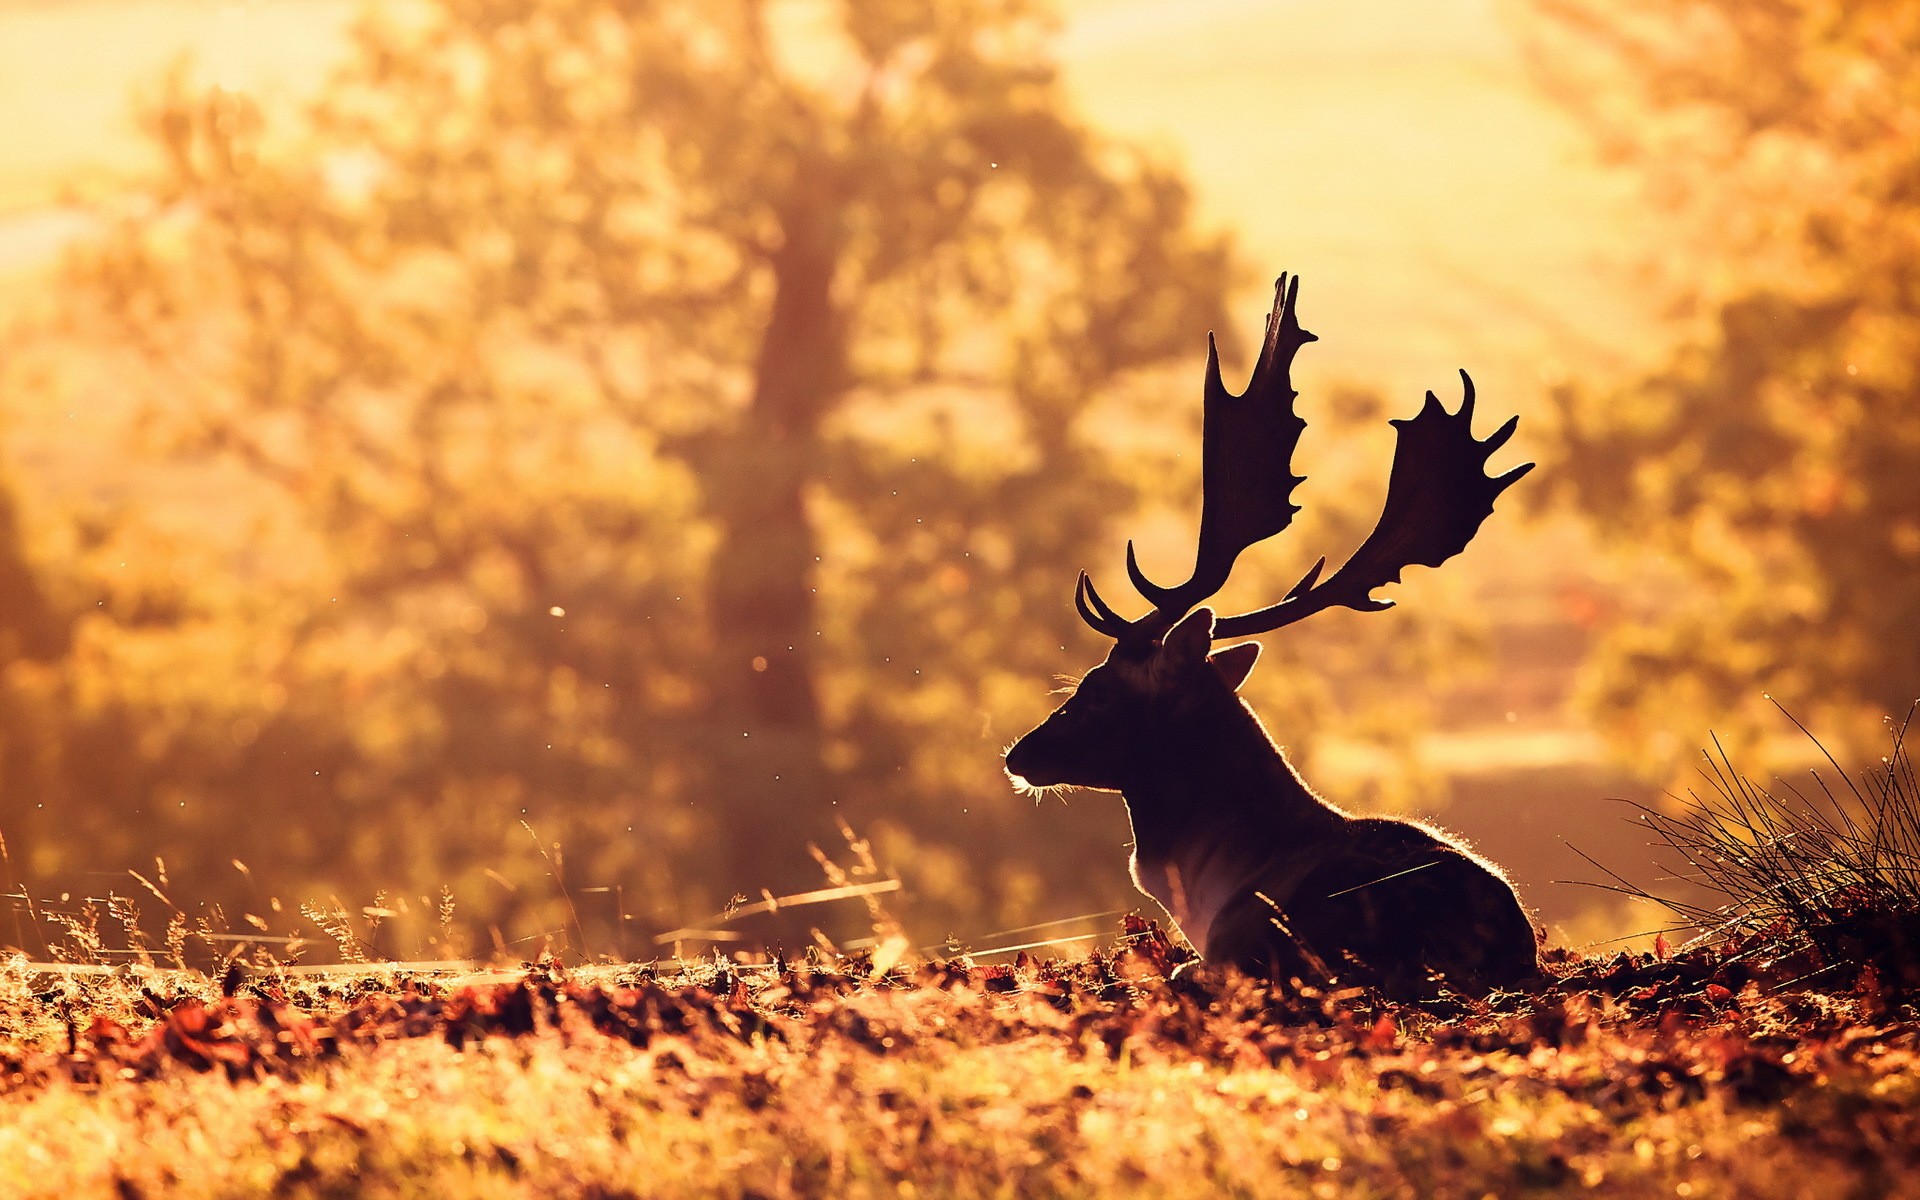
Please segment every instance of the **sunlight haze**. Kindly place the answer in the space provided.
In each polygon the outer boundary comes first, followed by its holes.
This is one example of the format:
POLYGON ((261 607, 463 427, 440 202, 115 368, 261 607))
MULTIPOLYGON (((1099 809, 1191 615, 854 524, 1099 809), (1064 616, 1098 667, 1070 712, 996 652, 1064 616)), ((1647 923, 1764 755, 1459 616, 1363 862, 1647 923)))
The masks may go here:
MULTIPOLYGON (((1453 403, 1465 367, 1493 410, 1524 417, 1507 463, 1535 456, 1547 388, 1568 378, 1598 378, 1655 352, 1654 322, 1629 285, 1645 245, 1625 183, 1594 166, 1580 132, 1530 84, 1499 0, 1425 0, 1388 6, 1311 0, 1079 0, 1066 6, 1054 41, 1070 100, 1087 124, 1174 164, 1191 180, 1201 227, 1231 231, 1245 268, 1228 309, 1232 338, 1252 341, 1280 271, 1302 276, 1301 320, 1322 339, 1299 357, 1295 376, 1310 429, 1300 466, 1317 481, 1301 494, 1307 506, 1328 505, 1347 484, 1379 492, 1390 450, 1381 420, 1330 445, 1328 406, 1348 387, 1378 391, 1391 415, 1410 413, 1428 388, 1453 403)), ((0 261, 0 315, 32 306, 62 247, 91 232, 87 203, 136 185, 160 164, 138 116, 170 72, 253 97, 273 128, 289 128, 349 51, 356 4, 338 0, 81 0, 66 4, 0 1, 0 261)), ((1381 729, 1323 740, 1315 768, 1347 794, 1423 794, 1532 879, 1564 874, 1563 835, 1615 840, 1611 810, 1597 797, 1555 822, 1514 806, 1510 787, 1447 784, 1477 773, 1599 769, 1601 743, 1570 699, 1584 632, 1565 605, 1592 572, 1586 544, 1568 525, 1532 525, 1496 520, 1471 556, 1444 579, 1413 571, 1400 597, 1430 611, 1476 596, 1494 611, 1493 683, 1451 677, 1431 685, 1470 699, 1438 728, 1422 728, 1413 760, 1385 752, 1381 729)), ((36 496, 162 506, 170 494, 200 495, 201 513, 173 519, 215 527, 228 506, 205 480, 100 472, 95 449, 123 419, 120 390, 85 393, 79 402, 32 389, 7 414, 8 453, 36 496)), ((1188 543, 1190 517, 1166 505, 1134 528, 1148 572, 1170 575, 1188 543)), ((1590 902, 1565 890, 1540 897, 1556 919, 1590 902)), ((1086 566, 1116 579, 1123 541, 1086 566)), ((1280 565, 1308 552, 1292 543, 1254 554, 1280 565)), ((1197 394, 1182 384, 1163 412, 1180 414, 1197 394)), ((1207 330, 1195 327, 1186 343, 1196 372, 1207 330)))
MULTIPOLYGON (((1462 364, 1526 409, 1540 383, 1624 354, 1645 320, 1624 290, 1633 251, 1619 187, 1587 163, 1575 130, 1528 89, 1496 0, 1433 0, 1395 5, 1245 0, 1081 0, 1068 6, 1057 44, 1073 94, 1096 125, 1168 153, 1191 169, 1206 218, 1233 228, 1261 276, 1296 270, 1309 284, 1304 310, 1324 341, 1300 363, 1305 380, 1362 380, 1402 397, 1447 385, 1462 364), (1592 361, 1566 361, 1570 347, 1591 353, 1592 361)), ((136 127, 137 99, 178 63, 204 81, 249 92, 279 112, 317 87, 348 46, 345 30, 357 6, 338 0, 211 3, 194 0, 83 0, 0 3, 0 120, 10 132, 0 163, 0 274, 43 262, 79 225, 58 207, 70 190, 102 188, 140 167, 149 152, 136 127)), ((1264 309, 1266 282, 1251 280, 1244 306, 1250 322, 1264 309)))

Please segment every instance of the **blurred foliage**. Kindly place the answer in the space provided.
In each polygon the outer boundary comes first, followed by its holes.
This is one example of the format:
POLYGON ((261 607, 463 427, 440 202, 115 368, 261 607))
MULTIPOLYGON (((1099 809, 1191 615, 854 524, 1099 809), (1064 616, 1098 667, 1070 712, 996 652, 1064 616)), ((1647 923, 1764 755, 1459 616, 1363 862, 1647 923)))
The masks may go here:
POLYGON ((1643 178, 1649 200, 1668 217, 1654 286, 1685 335, 1663 365, 1625 384, 1569 387, 1558 393, 1557 459, 1543 476, 1658 581, 1653 609, 1618 623, 1593 667, 1590 697, 1639 761, 1691 752, 1704 722, 1749 737, 1778 724, 1759 694, 1768 690, 1854 751, 1879 744, 1881 718, 1904 713, 1920 689, 1920 491, 1920 423, 1913 417, 1920 380, 1920 5, 1898 0, 1531 0, 1527 27, 1536 77, 1584 123, 1606 158, 1643 178))
MULTIPOLYGON (((354 61, 298 127, 269 128, 248 99, 173 78, 146 116, 165 170, 106 209, 107 231, 76 253, 0 376, 12 403, 58 404, 113 414, 75 499, 44 501, 31 538, 57 620, 8 666, 0 824, 28 887, 124 888, 129 864, 176 897, 259 914, 268 896, 347 899, 433 922, 448 888, 464 923, 524 938, 559 929, 591 951, 647 952, 646 934, 719 909, 730 894, 819 885, 808 842, 831 849, 845 820, 908 882, 901 914, 926 937, 1129 903, 1118 803, 1036 806, 1006 786, 998 751, 1047 708, 1046 680, 1105 651, 1068 603, 1076 567, 1114 561, 1143 494, 1196 511, 1200 354, 1208 327, 1239 357, 1223 300, 1244 275, 1224 238, 1197 230, 1180 173, 1075 121, 1046 57, 1047 15, 1020 0, 924 5, 448 0, 375 11, 357 31, 354 61)), ((1395 681, 1458 650, 1459 632, 1438 612, 1295 639, 1256 678, 1290 746, 1336 726, 1407 745, 1422 695, 1395 681)), ((1339 465, 1310 499, 1297 566, 1253 577, 1283 589, 1315 553, 1358 543, 1374 512, 1339 465)), ((1384 415, 1376 398, 1346 390, 1307 436, 1310 457, 1384 415)), ((1385 441, 1363 469, 1379 493, 1385 441)))

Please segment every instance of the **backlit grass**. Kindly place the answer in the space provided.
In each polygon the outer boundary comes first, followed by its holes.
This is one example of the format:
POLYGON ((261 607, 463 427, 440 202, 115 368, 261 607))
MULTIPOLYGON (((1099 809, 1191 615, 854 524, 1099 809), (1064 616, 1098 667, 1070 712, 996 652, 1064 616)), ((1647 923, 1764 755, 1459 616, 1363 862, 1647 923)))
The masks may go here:
POLYGON ((1302 997, 1188 968, 1156 932, 1136 930, 1116 955, 988 968, 958 960, 872 974, 861 958, 758 970, 613 968, 458 981, 375 975, 320 985, 258 977, 220 989, 191 976, 35 978, 16 966, 5 978, 4 1092, 0 1094, 0 1194, 12 1196, 643 1196, 1454 1195, 1759 1196, 1920 1194, 1920 1024, 1867 973, 1830 993, 1780 991, 1731 947, 1662 963, 1646 956, 1559 963, 1564 979, 1534 996, 1390 1008, 1361 993, 1302 997))

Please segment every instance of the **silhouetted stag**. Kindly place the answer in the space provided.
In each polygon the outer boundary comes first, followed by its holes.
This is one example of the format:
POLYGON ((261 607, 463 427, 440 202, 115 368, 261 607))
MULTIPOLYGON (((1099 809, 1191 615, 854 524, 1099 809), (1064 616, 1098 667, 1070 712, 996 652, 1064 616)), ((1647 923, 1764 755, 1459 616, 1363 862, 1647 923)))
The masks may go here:
POLYGON ((1006 753, 1006 768, 1019 784, 1120 790, 1133 825, 1133 880, 1165 909, 1201 956, 1281 979, 1366 981, 1398 995, 1429 994, 1436 974, 1457 990, 1481 992, 1527 980, 1540 970, 1535 932, 1511 884, 1497 869, 1444 832, 1405 819, 1352 817, 1310 791, 1237 691, 1260 654, 1256 642, 1211 649, 1214 640, 1265 634, 1333 606, 1374 613, 1393 605, 1370 594, 1412 564, 1437 566, 1463 549, 1492 511, 1494 499, 1533 467, 1530 463, 1488 478, 1484 464, 1514 433, 1516 416, 1483 442, 1472 437, 1474 386, 1463 370, 1464 399, 1458 413, 1447 413, 1431 392, 1416 417, 1391 422, 1399 430, 1385 506, 1377 526, 1344 566, 1322 581, 1323 557, 1277 605, 1221 619, 1201 603, 1222 588, 1240 551, 1287 528, 1295 512, 1291 458, 1305 423, 1294 413, 1290 365, 1300 346, 1317 338, 1300 327, 1295 310, 1299 282, 1282 275, 1251 384, 1238 398, 1225 390, 1211 338, 1204 397, 1202 512, 1195 568, 1187 582, 1168 589, 1147 579, 1128 544, 1127 569, 1135 588, 1156 607, 1140 620, 1125 620, 1105 603, 1082 571, 1074 602, 1085 622, 1116 641, 1108 657, 1081 680, 1068 700, 1006 753))

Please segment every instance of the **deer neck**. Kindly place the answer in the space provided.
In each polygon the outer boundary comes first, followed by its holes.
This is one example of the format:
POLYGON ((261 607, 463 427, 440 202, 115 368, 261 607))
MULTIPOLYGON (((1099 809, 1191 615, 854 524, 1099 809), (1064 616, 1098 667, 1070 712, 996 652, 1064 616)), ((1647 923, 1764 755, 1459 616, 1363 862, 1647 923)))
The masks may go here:
POLYGON ((1136 756, 1122 786, 1140 850, 1158 855, 1197 839, 1281 836, 1311 839, 1338 826, 1345 816, 1310 790, 1249 706, 1235 694, 1166 722, 1136 756))
POLYGON ((1151 744, 1142 746, 1122 789, 1134 835, 1133 871, 1136 884, 1165 908, 1203 955, 1206 930, 1221 906, 1256 878, 1294 874, 1287 864, 1310 866, 1337 837, 1348 817, 1310 791, 1245 701, 1233 695, 1230 703, 1209 704, 1189 718, 1169 722, 1151 744))

